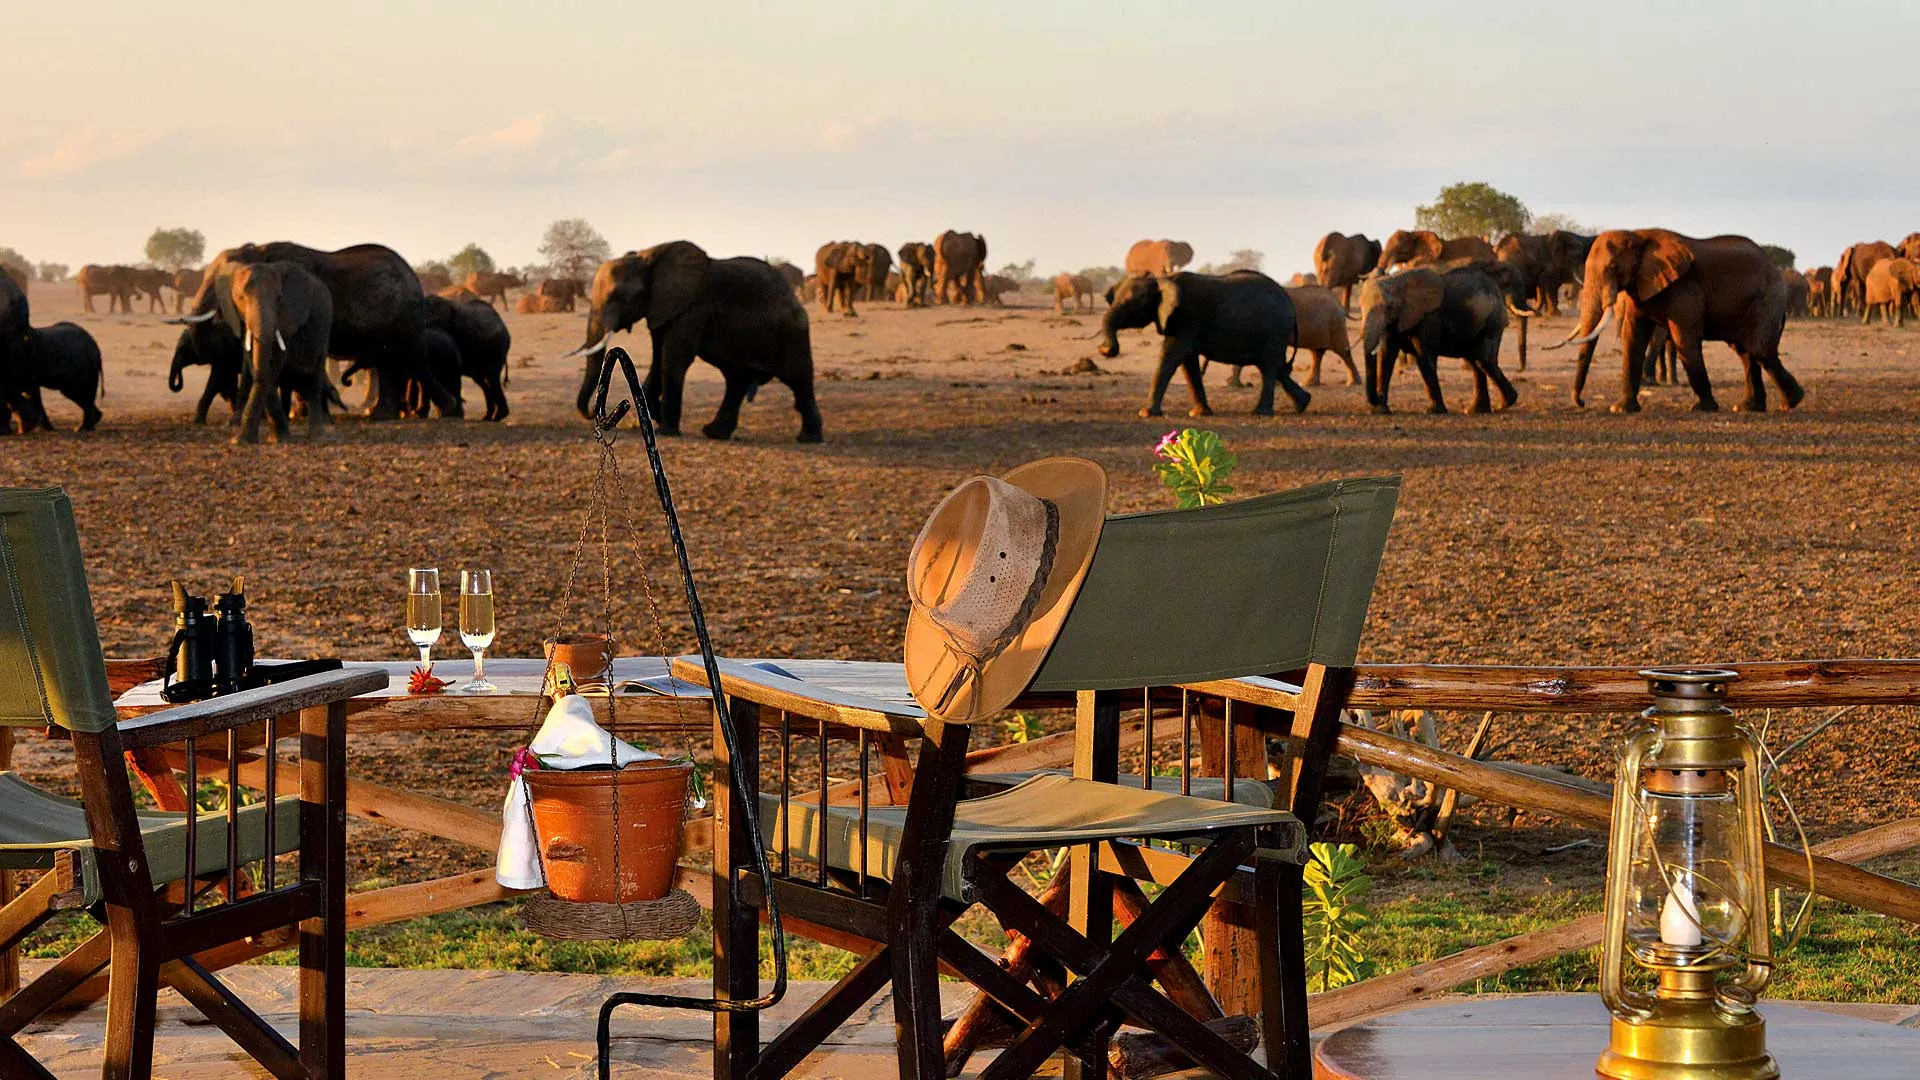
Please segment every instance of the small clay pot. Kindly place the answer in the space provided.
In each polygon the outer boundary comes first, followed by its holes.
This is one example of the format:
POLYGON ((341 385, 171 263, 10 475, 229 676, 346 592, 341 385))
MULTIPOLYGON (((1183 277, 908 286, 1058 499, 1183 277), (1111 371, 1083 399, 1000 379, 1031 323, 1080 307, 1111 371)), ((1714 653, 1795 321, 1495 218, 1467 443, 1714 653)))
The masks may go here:
POLYGON ((570 668, 576 687, 609 686, 611 681, 613 655, 610 639, 604 635, 576 634, 549 639, 543 642, 543 649, 549 664, 562 663, 570 668))
POLYGON ((659 899, 672 889, 681 844, 692 764, 688 762, 647 761, 631 763, 621 770, 591 769, 567 770, 533 769, 524 773, 549 891, 558 899, 577 902, 622 903, 659 899))

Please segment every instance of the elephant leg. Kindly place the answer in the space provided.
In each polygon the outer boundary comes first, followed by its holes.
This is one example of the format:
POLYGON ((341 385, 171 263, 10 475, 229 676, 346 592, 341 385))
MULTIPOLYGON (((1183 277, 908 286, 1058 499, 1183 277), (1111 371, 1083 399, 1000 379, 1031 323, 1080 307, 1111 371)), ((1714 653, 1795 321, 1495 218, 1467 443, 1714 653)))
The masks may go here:
POLYGON ((701 430, 708 439, 722 440, 730 438, 737 428, 740 409, 751 389, 757 386, 757 381, 753 376, 741 371, 729 370, 724 373, 725 385, 722 401, 713 419, 701 430))
POLYGON ((243 408, 235 414, 235 419, 239 421, 238 430, 231 441, 235 443, 258 443, 261 422, 268 412, 270 399, 277 393, 277 388, 270 386, 263 373, 263 377, 242 376, 242 387, 245 393, 243 408))
POLYGON ((1360 384, 1361 376, 1351 356, 1350 348, 1343 348, 1336 351, 1336 355, 1340 358, 1347 372, 1347 381, 1345 385, 1350 386, 1360 384))
POLYGON ((1679 363, 1684 367, 1690 386, 1697 398, 1692 411, 1707 412, 1718 412, 1719 408, 1705 367, 1701 342, 1696 339, 1677 343, 1679 363))
POLYGON ((1300 386, 1292 377, 1290 364, 1284 350, 1278 350, 1268 363, 1262 365, 1263 372, 1271 372, 1271 377, 1263 380, 1263 396, 1268 402, 1270 415, 1272 396, 1271 386, 1275 383, 1288 395, 1296 414, 1304 412, 1311 400, 1311 394, 1300 386))
POLYGON ((1783 407, 1790 410, 1795 408, 1805 397, 1804 389, 1791 372, 1785 368, 1776 351, 1756 354, 1755 360, 1773 381, 1782 398, 1783 407))
POLYGON ((1448 413, 1437 372, 1437 361, 1424 341, 1415 340, 1412 346, 1415 361, 1428 393, 1430 402, 1428 413, 1437 415, 1448 413))
POLYGON ((192 422, 198 425, 204 425, 207 421, 207 416, 212 403, 218 393, 219 389, 216 385, 218 373, 210 372, 194 412, 192 422))
POLYGON ((487 413, 485 419, 491 421, 503 421, 509 416, 510 410, 500 373, 489 373, 484 380, 478 380, 487 402, 487 413))
POLYGON ((1584 391, 1596 346, 1596 342, 1585 342, 1580 347, 1576 359, 1575 370, 1571 386, 1571 401, 1576 408, 1584 408, 1584 391))
POLYGON ((649 376, 650 389, 657 395, 656 418, 659 432, 666 435, 679 436, 685 376, 694 359, 692 341, 682 342, 683 333, 668 333, 653 336, 653 361, 649 376))
POLYGON ((1736 411, 1765 412, 1767 407, 1765 387, 1760 366, 1750 351, 1735 344, 1732 349, 1741 362, 1746 386, 1746 397, 1735 407, 1736 411))
POLYGON ((1232 367, 1229 378, 1225 381, 1227 385, 1237 387, 1245 385, 1242 378, 1243 365, 1232 365, 1232 367))
POLYGON ((1625 319, 1621 328, 1621 345, 1623 357, 1622 389, 1619 399, 1610 406, 1610 411, 1617 413, 1632 413, 1640 411, 1639 395, 1649 340, 1653 332, 1648 320, 1636 317, 1625 319))
POLYGON ((1305 383, 1306 386, 1319 386, 1321 382, 1321 367, 1323 350, 1314 349, 1310 350, 1311 364, 1309 376, 1305 383))
POLYGON ((1399 351, 1397 344, 1389 339, 1377 353, 1369 352, 1365 354, 1367 373, 1367 397, 1371 409, 1375 414, 1386 415, 1391 413, 1389 396, 1390 386, 1399 351))
POLYGON ((308 435, 310 439, 320 438, 323 430, 331 423, 329 408, 332 395, 332 384, 327 374, 323 360, 312 374, 307 402, 308 435))
POLYGON ((1519 317, 1517 331, 1518 371, 1523 373, 1527 370, 1528 356, 1527 348, 1530 318, 1519 317))
POLYGON ((1165 393, 1170 383, 1175 369, 1180 366, 1180 358, 1175 351, 1172 339, 1163 340, 1161 359, 1156 368, 1150 388, 1149 403, 1138 412, 1141 417, 1157 417, 1163 415, 1162 407, 1165 393))
POLYGON ((801 429, 795 440, 801 443, 818 443, 823 441, 823 425, 811 377, 810 361, 806 368, 806 378, 782 378, 782 382, 789 387, 794 396, 795 409, 801 420, 801 429))
MULTIPOLYGON (((1194 404, 1189 411, 1189 416, 1200 417, 1212 415, 1212 410, 1207 400, 1204 385, 1204 370, 1201 358, 1196 349, 1182 346, 1180 350, 1181 358, 1178 365, 1186 380, 1194 399, 1194 404)), ((1271 414, 1271 379, 1263 381, 1263 397, 1267 414, 1271 414)), ((1254 412, 1260 415, 1262 407, 1257 403, 1254 412)))

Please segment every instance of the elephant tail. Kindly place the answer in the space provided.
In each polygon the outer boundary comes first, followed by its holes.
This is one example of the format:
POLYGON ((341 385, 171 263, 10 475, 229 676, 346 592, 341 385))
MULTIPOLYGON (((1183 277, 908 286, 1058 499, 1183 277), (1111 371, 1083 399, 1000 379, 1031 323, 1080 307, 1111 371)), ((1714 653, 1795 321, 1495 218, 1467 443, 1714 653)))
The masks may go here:
POLYGON ((97 384, 96 400, 104 400, 107 395, 106 378, 104 361, 102 361, 100 366, 97 384))

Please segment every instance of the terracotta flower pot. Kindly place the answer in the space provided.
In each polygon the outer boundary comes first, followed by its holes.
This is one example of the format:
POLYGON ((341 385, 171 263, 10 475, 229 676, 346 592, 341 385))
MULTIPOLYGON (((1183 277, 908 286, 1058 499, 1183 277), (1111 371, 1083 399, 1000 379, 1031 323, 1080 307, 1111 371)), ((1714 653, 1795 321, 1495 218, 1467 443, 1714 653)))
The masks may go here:
POLYGON ((681 845, 692 764, 688 762, 647 761, 631 763, 620 771, 532 769, 525 773, 537 838, 551 893, 559 899, 578 902, 625 903, 662 898, 671 890, 681 845))
POLYGON ((605 635, 587 634, 575 634, 549 639, 543 642, 543 650, 550 663, 564 663, 570 668, 576 687, 607 686, 611 683, 612 649, 609 639, 605 635))

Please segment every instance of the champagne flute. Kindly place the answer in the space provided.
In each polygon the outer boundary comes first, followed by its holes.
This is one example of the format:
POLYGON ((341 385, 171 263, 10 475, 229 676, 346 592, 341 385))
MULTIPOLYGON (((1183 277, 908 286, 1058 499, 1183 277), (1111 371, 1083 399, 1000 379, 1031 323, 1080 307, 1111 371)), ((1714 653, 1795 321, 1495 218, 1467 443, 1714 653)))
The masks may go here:
POLYGON ((430 672, 432 663, 430 653, 443 630, 440 586, 437 568, 415 568, 408 571, 409 586, 406 609, 408 636, 420 652, 421 667, 430 672))
POLYGON ((489 569, 461 570, 461 585, 459 607, 459 630, 462 642, 474 655, 475 667, 473 679, 460 688, 464 691, 482 693, 499 689, 484 678, 484 652, 493 642, 495 635, 494 599, 489 569))

